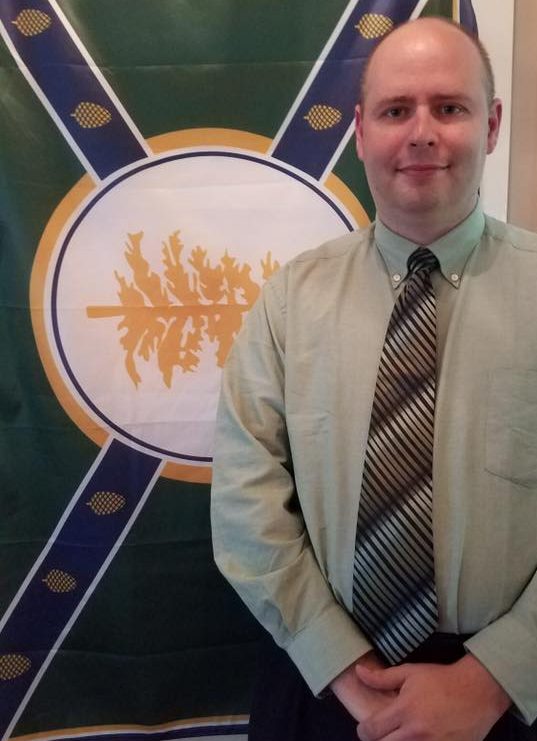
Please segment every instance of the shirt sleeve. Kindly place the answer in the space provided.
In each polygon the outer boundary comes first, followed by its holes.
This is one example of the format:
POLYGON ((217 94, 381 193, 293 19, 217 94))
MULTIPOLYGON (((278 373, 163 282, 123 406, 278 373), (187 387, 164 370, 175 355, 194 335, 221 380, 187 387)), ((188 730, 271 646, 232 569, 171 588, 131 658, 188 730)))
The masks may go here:
POLYGON ((256 617, 272 635, 277 644, 286 649, 314 694, 318 694, 341 672, 370 649, 370 645, 347 612, 337 601, 316 560, 301 513, 295 488, 285 417, 284 388, 285 349, 285 306, 272 281, 265 285, 262 296, 247 317, 226 363, 217 417, 211 508, 214 553, 217 565, 256 617))
POLYGON ((537 719, 537 574, 535 574, 519 598, 508 612, 477 633, 465 643, 465 647, 481 662, 510 696, 526 723, 531 724, 537 719))

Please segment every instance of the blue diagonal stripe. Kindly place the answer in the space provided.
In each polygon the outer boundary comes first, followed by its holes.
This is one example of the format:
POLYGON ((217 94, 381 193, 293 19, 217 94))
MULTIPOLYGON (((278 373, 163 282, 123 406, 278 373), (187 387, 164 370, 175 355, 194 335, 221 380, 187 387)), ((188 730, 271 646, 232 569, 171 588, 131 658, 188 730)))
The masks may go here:
POLYGON ((66 29, 52 4, 46 0, 34 0, 30 3, 23 3, 18 0, 3 0, 0 4, 0 20, 3 25, 5 34, 52 109, 95 173, 102 178, 124 166, 147 156, 147 151, 126 118, 125 112, 120 110, 116 101, 108 92, 66 29), (45 13, 52 21, 49 27, 41 33, 31 36, 25 36, 14 22, 21 11, 28 8, 45 13), (100 106, 111 114, 110 122, 95 128, 83 128, 73 115, 78 105, 82 102, 100 106))
POLYGON ((64 631, 77 615, 106 567, 111 554, 122 542, 134 520, 162 463, 161 459, 138 452, 115 439, 104 453, 93 473, 81 488, 71 509, 24 589, 5 620, 0 636, 0 656, 19 656, 29 663, 29 668, 18 676, 0 682, 0 738, 4 737, 15 714, 53 652, 64 631), (122 506, 111 513, 96 513, 89 504, 98 492, 106 492, 121 496, 122 506), (49 572, 58 570, 69 574, 77 584, 71 591, 57 593, 51 590, 45 581, 49 572))
POLYGON ((460 0, 460 23, 476 35, 478 34, 478 27, 476 18, 474 10, 472 4, 471 0, 460 0))
POLYGON ((330 49, 325 54, 325 58, 294 115, 290 121, 273 152, 273 156, 295 166, 317 178, 321 177, 353 122, 355 106, 358 98, 360 80, 365 61, 380 39, 365 39, 355 28, 366 13, 386 15, 396 24, 409 20, 418 0, 362 0, 357 2, 330 49), (327 105, 341 112, 341 119, 337 125, 321 131, 312 129, 305 117, 314 105, 327 105))

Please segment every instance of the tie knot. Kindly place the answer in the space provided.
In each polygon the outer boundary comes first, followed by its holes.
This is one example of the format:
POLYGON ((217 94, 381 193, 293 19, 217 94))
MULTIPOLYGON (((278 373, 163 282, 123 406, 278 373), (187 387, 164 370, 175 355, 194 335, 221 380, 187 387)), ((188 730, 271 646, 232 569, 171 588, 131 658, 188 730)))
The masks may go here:
POLYGON ((419 271, 423 271, 429 274, 440 265, 437 258, 428 248, 418 248, 410 255, 407 262, 407 266, 410 273, 413 274, 419 271))

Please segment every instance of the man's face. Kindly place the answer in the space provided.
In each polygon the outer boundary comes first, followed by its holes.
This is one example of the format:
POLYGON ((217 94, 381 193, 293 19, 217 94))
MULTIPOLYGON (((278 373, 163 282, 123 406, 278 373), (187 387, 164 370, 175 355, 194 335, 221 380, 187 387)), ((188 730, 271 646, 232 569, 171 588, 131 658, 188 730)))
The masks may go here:
POLYGON ((501 104, 497 100, 489 107, 486 95, 481 58, 469 39, 447 24, 429 19, 407 25, 386 39, 371 61, 361 107, 357 107, 356 124, 357 151, 365 166, 370 187, 380 217, 391 229, 401 232, 398 226, 422 220, 453 226, 465 218, 475 206, 485 158, 495 148, 501 115, 501 104))

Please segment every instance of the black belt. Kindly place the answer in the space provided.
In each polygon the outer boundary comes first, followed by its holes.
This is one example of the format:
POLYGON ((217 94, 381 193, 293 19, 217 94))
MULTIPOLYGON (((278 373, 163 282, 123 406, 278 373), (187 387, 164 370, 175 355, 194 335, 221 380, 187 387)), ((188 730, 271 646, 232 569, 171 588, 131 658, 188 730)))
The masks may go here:
POLYGON ((451 664, 463 657, 466 653, 463 643, 470 638, 473 634, 454 634, 437 632, 428 637, 426 640, 404 659, 405 662, 419 663, 428 662, 446 664, 451 664))

